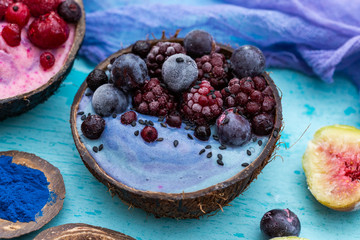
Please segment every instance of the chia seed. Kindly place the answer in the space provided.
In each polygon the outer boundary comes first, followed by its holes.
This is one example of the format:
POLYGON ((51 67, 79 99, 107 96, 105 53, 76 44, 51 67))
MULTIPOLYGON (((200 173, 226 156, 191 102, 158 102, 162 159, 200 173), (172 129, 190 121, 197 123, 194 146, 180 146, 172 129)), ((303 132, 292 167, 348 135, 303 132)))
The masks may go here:
POLYGON ((81 117, 81 121, 82 119, 83 121, 86 119, 86 115, 82 115, 81 117))
POLYGON ((196 129, 196 126, 194 126, 189 129, 193 131, 196 129))
POLYGON ((88 92, 84 95, 87 96, 91 96, 93 94, 90 92, 88 92))
POLYGON ((129 109, 134 111, 137 110, 133 107, 132 107, 129 109))
POLYGON ((197 82, 194 84, 199 85, 203 82, 201 81, 195 81, 197 82))
POLYGON ((179 143, 178 140, 175 140, 173 143, 174 147, 177 147, 179 143))
POLYGON ((192 88, 197 89, 201 88, 200 87, 199 85, 196 85, 192 88))
POLYGON ((225 90, 226 93, 231 93, 228 87, 226 87, 225 90))
POLYGON ((154 123, 150 120, 149 122, 148 120, 148 124, 152 126, 154 126, 154 123))
POLYGON ((220 159, 218 159, 217 162, 218 165, 223 166, 224 164, 222 160, 220 159))
POLYGON ((79 115, 83 115, 85 113, 82 111, 77 113, 79 115))
POLYGON ((144 125, 145 125, 145 122, 141 119, 138 120, 139 124, 144 125))
POLYGON ((218 154, 217 156, 221 161, 223 158, 222 154, 218 154))
POLYGON ((228 124, 229 122, 229 118, 226 117, 223 122, 222 124, 228 124))
POLYGON ((221 150, 225 150, 227 147, 224 145, 220 145, 222 146, 219 146, 220 151, 221 150))
POLYGON ((211 145, 208 145, 204 148, 208 149, 211 149, 211 145))
POLYGON ((213 139, 217 141, 219 140, 219 137, 217 135, 213 135, 213 139))
POLYGON ((185 61, 184 60, 184 59, 180 57, 178 57, 177 59, 176 57, 176 62, 180 63, 185 61))
POLYGON ((188 124, 186 127, 185 125, 185 130, 189 130, 191 128, 188 124))
POLYGON ((249 163, 242 163, 241 165, 242 167, 246 167, 249 166, 249 163))
POLYGON ((164 83, 160 83, 160 86, 164 88, 168 88, 167 87, 164 83))
POLYGON ((207 73, 206 72, 203 76, 206 78, 210 78, 210 75, 207 73))
POLYGON ((251 151, 249 150, 247 150, 247 155, 250 156, 251 156, 251 151))
POLYGON ((96 154, 99 150, 97 146, 94 146, 93 149, 93 150, 96 154))
POLYGON ((199 155, 203 154, 205 151, 205 149, 201 149, 199 153, 199 155))
POLYGON ((167 127, 165 123, 161 123, 160 125, 165 128, 167 127))
POLYGON ((211 158, 212 156, 212 152, 210 152, 207 154, 207 158, 211 158))
POLYGON ((113 118, 116 118, 117 116, 116 112, 115 114, 114 112, 112 115, 113 118))
POLYGON ((158 118, 158 121, 161 122, 164 120, 164 116, 162 116, 158 118))
POLYGON ((136 121, 133 121, 131 124, 132 127, 135 127, 136 125, 136 121))
POLYGON ((253 137, 252 141, 255 142, 256 142, 257 138, 255 137, 253 137))
POLYGON ((212 94, 212 98, 215 99, 216 99, 216 95, 214 94, 212 94))
POLYGON ((276 130, 274 130, 273 135, 276 139, 278 135, 278 131, 276 130))
POLYGON ((88 113, 87 117, 91 116, 91 113, 88 113))
POLYGON ((139 134, 139 130, 136 130, 134 133, 135 136, 138 136, 139 134))
POLYGON ((262 146, 262 140, 259 140, 258 143, 259 146, 262 146))
POLYGON ((156 141, 160 142, 164 140, 164 138, 158 138, 156 141))
POLYGON ((192 140, 193 140, 193 136, 191 134, 187 134, 188 138, 192 140))
POLYGON ((102 143, 99 147, 99 151, 103 150, 104 147, 102 143))

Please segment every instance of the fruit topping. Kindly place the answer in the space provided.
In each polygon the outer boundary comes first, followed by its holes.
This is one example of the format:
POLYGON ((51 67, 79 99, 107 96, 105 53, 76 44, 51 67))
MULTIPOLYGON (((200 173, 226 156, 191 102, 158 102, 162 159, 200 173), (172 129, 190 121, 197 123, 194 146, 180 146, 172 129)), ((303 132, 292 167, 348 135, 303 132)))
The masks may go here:
POLYGON ((182 123, 181 117, 179 113, 175 112, 171 112, 173 113, 168 114, 166 118, 166 122, 169 126, 177 128, 180 128, 182 123))
POLYGON ((299 236, 301 228, 300 222, 297 216, 293 212, 288 209, 273 209, 264 214, 261 220, 260 225, 261 230, 267 237, 271 238, 276 237, 295 236, 299 236))
POLYGON ((244 45, 235 50, 232 55, 230 59, 232 66, 233 71, 238 78, 253 77, 259 75, 263 73, 265 68, 265 58, 261 50, 254 46, 250 45, 244 45))
POLYGON ((200 58, 196 58, 196 63, 199 70, 199 73, 198 78, 202 80, 208 80, 215 89, 220 89, 226 86, 228 81, 227 77, 228 69, 228 63, 226 60, 224 55, 220 53, 212 53, 209 55, 205 55, 200 58))
POLYGON ((186 35, 184 39, 184 47, 188 55, 194 58, 198 58, 208 54, 212 51, 214 43, 213 38, 210 34, 202 30, 193 30, 186 35))
POLYGON ((360 130, 354 127, 343 125, 334 125, 321 128, 315 133, 314 137, 309 143, 302 160, 303 169, 304 169, 309 189, 313 195, 321 204, 338 211, 350 211, 359 209, 360 195, 360 130))
POLYGON ((49 52, 45 52, 41 54, 40 59, 40 63, 44 70, 50 69, 55 63, 55 58, 53 54, 49 52))
POLYGON ((190 57, 184 54, 176 54, 169 57, 164 63, 162 69, 162 74, 164 82, 171 91, 176 92, 181 92, 189 88, 192 83, 197 79, 198 75, 198 70, 195 61, 190 57))
POLYGON ((249 121, 244 117, 236 113, 234 113, 233 109, 227 109, 219 116, 216 123, 218 136, 221 144, 225 144, 229 145, 240 146, 248 142, 251 138, 251 127, 249 121))
POLYGON ((1 33, 2 36, 5 41, 9 46, 14 47, 20 45, 21 39, 21 31, 20 27, 17 24, 11 23, 4 27, 1 33))
POLYGON ((130 53, 128 54, 124 54, 116 58, 112 65, 110 72, 111 72, 111 77, 116 87, 126 92, 130 91, 143 85, 148 78, 148 72, 146 64, 140 57, 134 54, 130 53))
POLYGON ((254 133, 261 136, 269 134, 272 130, 274 126, 274 116, 270 114, 266 113, 262 113, 253 117, 251 121, 252 125, 252 129, 254 133))
POLYGON ((288 237, 280 237, 272 238, 269 240, 308 240, 310 239, 303 238, 292 236, 288 237))
POLYGON ((146 63, 151 77, 156 77, 161 78, 162 76, 162 67, 163 63, 167 60, 167 58, 175 54, 181 53, 185 53, 185 51, 183 47, 178 43, 168 42, 159 42, 154 46, 152 47, 148 55, 147 54, 147 59, 146 63))
POLYGON ((101 116, 109 116, 113 113, 121 113, 125 111, 128 105, 128 101, 126 95, 120 90, 115 87, 111 84, 105 84, 96 89, 96 90, 93 95, 92 101, 92 105, 96 113, 100 115, 101 116))
POLYGON ((200 140, 205 141, 209 140, 209 139, 211 135, 211 130, 209 126, 207 125, 199 125, 201 126, 196 126, 194 133, 194 136, 200 140))
POLYGON ((133 104, 136 110, 140 113, 147 114, 155 116, 164 116, 170 112, 175 111, 177 104, 174 99, 174 96, 168 93, 166 89, 160 85, 160 81, 156 78, 152 78, 150 81, 146 81, 145 85, 139 90, 135 92, 133 100, 133 104))
POLYGON ((5 15, 5 13, 9 5, 10 6, 14 1, 12 0, 0 0, 0 20, 2 20, 5 15))
POLYGON ((106 74, 103 70, 99 69, 95 69, 87 76, 86 80, 88 87, 93 91, 94 91, 99 87, 104 84, 108 83, 108 78, 106 74))
POLYGON ((151 126, 146 126, 142 129, 141 133, 141 137, 145 140, 144 141, 151 143, 149 142, 154 142, 158 137, 158 133, 156 129, 157 128, 155 128, 151 126))
POLYGON ((199 125, 203 125, 210 124, 214 120, 221 114, 222 110, 223 102, 221 93, 213 88, 208 81, 204 80, 194 85, 188 92, 183 94, 183 103, 181 111, 187 119, 199 125))
POLYGON ((142 58, 146 58, 151 48, 151 46, 149 42, 147 41, 139 40, 133 45, 132 50, 133 53, 141 57, 142 58))
POLYGON ((97 115, 90 115, 85 119, 81 125, 81 129, 84 136, 90 139, 98 139, 101 135, 105 128, 105 120, 99 116, 97 115))
POLYGON ((58 13, 66 22, 71 23, 77 23, 80 19, 82 15, 81 7, 73 0, 67 0, 65 1, 60 3, 57 9, 58 11, 58 13))
POLYGON ((69 28, 66 22, 55 12, 51 12, 51 13, 41 16, 33 21, 29 26, 28 35, 31 42, 38 47, 44 49, 51 49, 56 48, 63 44, 68 38, 69 34, 69 28))
POLYGON ((121 123, 126 125, 130 124, 135 121, 137 120, 137 114, 133 111, 129 111, 121 115, 121 123))
POLYGON ((28 22, 30 17, 30 12, 27 6, 24 4, 20 2, 18 2, 13 4, 8 7, 5 13, 5 17, 6 21, 10 23, 14 23, 18 24, 20 28, 24 27, 28 22))
POLYGON ((38 16, 43 15, 52 11, 56 11, 59 4, 60 4, 61 0, 24 0, 21 2, 23 2, 29 7, 31 15, 35 17, 40 17, 38 16))

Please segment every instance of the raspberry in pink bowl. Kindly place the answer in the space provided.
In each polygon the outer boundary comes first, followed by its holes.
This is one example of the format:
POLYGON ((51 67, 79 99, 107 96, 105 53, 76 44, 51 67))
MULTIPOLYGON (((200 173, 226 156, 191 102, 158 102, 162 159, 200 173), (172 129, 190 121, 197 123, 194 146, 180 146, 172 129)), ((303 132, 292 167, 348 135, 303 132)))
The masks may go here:
POLYGON ((37 1, 31 0, 20 2, 14 2, 9 0, 0 2, 0 64, 2 67, 0 69, 0 120, 20 114, 34 107, 39 103, 44 101, 56 90, 71 68, 73 62, 84 36, 85 25, 83 9, 81 0, 73 1, 74 0, 60 1, 56 0, 50 1, 52 4, 44 6, 37 1), (67 12, 63 10, 67 4, 72 4, 79 8, 71 14, 77 16, 75 21, 69 22, 65 20, 69 17, 67 12), (33 14, 35 11, 43 13, 41 15, 33 14))
POLYGON ((227 46, 215 43, 211 35, 195 29, 183 39, 174 38, 148 41, 138 41, 133 45, 114 54, 100 64, 89 75, 75 97, 71 112, 71 126, 75 143, 87 168, 114 193, 127 203, 160 217, 187 218, 196 218, 210 212, 220 209, 240 194, 260 172, 270 159, 278 141, 282 124, 281 101, 276 87, 273 81, 265 71, 265 59, 261 51, 253 46, 243 46, 235 50, 227 46))

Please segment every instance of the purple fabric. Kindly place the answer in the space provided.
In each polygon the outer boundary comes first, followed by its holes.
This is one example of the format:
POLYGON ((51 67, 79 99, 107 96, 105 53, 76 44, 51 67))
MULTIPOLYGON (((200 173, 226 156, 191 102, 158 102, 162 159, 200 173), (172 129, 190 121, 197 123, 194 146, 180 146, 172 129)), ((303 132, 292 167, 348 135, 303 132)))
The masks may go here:
POLYGON ((274 0, 270 1, 256 0, 225 0, 203 6, 176 5, 153 4, 154 0, 145 5, 103 0, 104 5, 99 5, 97 0, 85 0, 87 12, 87 33, 80 54, 94 63, 98 63, 114 52, 133 43, 137 40, 144 39, 148 36, 152 38, 152 32, 156 37, 160 37, 163 30, 169 35, 174 33, 178 29, 182 29, 180 36, 182 37, 192 29, 202 29, 211 33, 218 42, 229 44, 234 47, 245 44, 252 44, 262 48, 267 58, 267 66, 294 69, 310 75, 315 75, 328 83, 333 82, 333 73, 337 71, 348 75, 359 88, 360 86, 360 78, 357 71, 360 70, 360 2, 356 0, 326 0, 322 1, 306 0, 274 0), (107 6, 106 10, 101 8, 101 6, 107 6))

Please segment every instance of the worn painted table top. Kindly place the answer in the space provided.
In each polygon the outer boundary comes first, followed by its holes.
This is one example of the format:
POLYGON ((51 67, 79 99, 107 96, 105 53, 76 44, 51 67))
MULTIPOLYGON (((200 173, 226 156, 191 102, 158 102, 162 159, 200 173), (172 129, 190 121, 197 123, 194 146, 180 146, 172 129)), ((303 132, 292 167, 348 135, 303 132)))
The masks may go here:
MULTIPOLYGON (((59 91, 47 101, 26 114, 0 122, 0 151, 15 150, 31 152, 47 160, 60 169, 63 175, 67 192, 63 209, 56 218, 42 229, 68 223, 84 223, 101 226, 125 233, 139 240, 161 239, 262 239, 258 223, 265 212, 274 208, 289 208, 299 216, 302 225, 301 236, 314 240, 321 239, 359 239, 360 228, 356 227, 360 218, 360 212, 341 213, 328 209, 317 202, 308 190, 304 173, 301 164, 301 159, 307 143, 318 128, 327 125, 339 123, 360 127, 359 99, 357 89, 345 78, 336 75, 335 84, 327 85, 316 79, 288 70, 268 69, 283 94, 283 108, 285 128, 282 134, 282 143, 277 158, 268 164, 249 189, 237 198, 221 212, 214 216, 193 220, 156 219, 139 209, 130 209, 117 198, 112 198, 106 187, 95 179, 83 164, 75 147, 71 134, 69 120, 70 109, 75 93, 93 67, 78 59, 75 63, 73 70, 62 85, 59 91), (290 149, 285 148, 295 143, 309 125, 311 124, 304 136, 290 149)), ((32 239, 39 231, 18 239, 32 239)))

